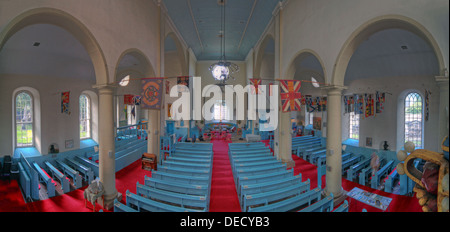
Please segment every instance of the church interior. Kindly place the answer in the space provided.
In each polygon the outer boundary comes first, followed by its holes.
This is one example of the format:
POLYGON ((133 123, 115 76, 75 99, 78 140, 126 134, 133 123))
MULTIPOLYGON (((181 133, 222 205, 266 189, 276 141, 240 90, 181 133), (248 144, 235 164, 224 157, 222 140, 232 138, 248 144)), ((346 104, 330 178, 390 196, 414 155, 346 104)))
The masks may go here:
POLYGON ((130 0, 126 1, 52 0, 0 1, 0 212, 351 212, 448 212, 449 50, 449 0, 338 0, 130 0))

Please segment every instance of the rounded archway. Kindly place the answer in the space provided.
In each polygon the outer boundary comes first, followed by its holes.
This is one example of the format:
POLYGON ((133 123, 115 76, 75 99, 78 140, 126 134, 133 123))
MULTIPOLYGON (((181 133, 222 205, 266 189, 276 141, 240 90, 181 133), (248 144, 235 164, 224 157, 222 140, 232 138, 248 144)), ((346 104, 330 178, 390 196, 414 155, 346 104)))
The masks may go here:
POLYGON ((390 29, 399 29, 407 31, 414 34, 422 39, 429 44, 436 56, 439 68, 439 76, 445 67, 443 57, 440 49, 437 43, 431 34, 425 27, 412 19, 403 16, 395 15, 388 15, 375 18, 365 23, 352 33, 343 46, 338 56, 335 64, 331 81, 331 84, 343 87, 347 70, 350 60, 360 45, 370 37, 378 32, 390 29))
POLYGON ((274 74, 275 54, 275 42, 273 37, 271 34, 267 34, 264 38, 260 46, 255 60, 254 77, 254 78, 273 79, 274 79, 275 72, 274 74))
POLYGON ((28 26, 38 24, 49 24, 63 28, 73 35, 82 45, 88 53, 92 61, 94 67, 97 84, 104 84, 108 83, 108 72, 107 72, 105 59, 102 51, 98 43, 93 35, 86 26, 73 16, 61 10, 50 8, 36 8, 23 13, 13 19, 0 34, 0 50, 1 50, 10 37, 14 35, 15 33, 28 26))
POLYGON ((135 95, 141 95, 142 89, 141 78, 154 77, 155 73, 153 67, 145 54, 137 48, 131 48, 122 53, 117 62, 115 73, 115 83, 118 83, 118 88, 116 88, 115 98, 116 102, 116 115, 115 113, 116 125, 119 127, 137 123, 141 118, 146 118, 144 110, 143 112, 137 105, 134 113, 134 117, 131 113, 132 107, 127 107, 124 103, 124 97, 126 94, 135 95), (124 78, 129 79, 127 83, 123 85, 119 84, 124 78))

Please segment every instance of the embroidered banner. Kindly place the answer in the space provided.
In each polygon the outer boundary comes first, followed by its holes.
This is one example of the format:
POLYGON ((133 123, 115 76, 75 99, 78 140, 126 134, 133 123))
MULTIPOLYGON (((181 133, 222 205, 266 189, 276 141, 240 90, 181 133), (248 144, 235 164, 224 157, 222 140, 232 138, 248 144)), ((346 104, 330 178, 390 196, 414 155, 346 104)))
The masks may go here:
POLYGON ((134 95, 129 94, 125 94, 124 97, 124 105, 133 105, 133 99, 134 95))
POLYGON ((142 96, 141 107, 145 109, 161 109, 163 85, 163 80, 161 79, 143 79, 142 82, 142 96))
POLYGON ((61 113, 63 113, 70 114, 69 109, 70 97, 69 99, 70 95, 70 91, 68 92, 62 92, 61 97, 61 113))
POLYGON ((179 86, 178 91, 181 92, 185 92, 189 90, 189 76, 179 76, 181 77, 177 77, 177 85, 178 85, 187 86, 185 87, 180 88, 180 86, 179 86))
POLYGON ((168 81, 166 79, 165 85, 166 83, 165 89, 166 87, 166 94, 170 94, 170 81, 168 81))
POLYGON ((429 117, 429 97, 431 94, 432 93, 427 90, 425 90, 425 121, 428 121, 429 117))
POLYGON ((281 96, 282 112, 301 111, 301 94, 300 89, 301 85, 301 81, 287 80, 280 80, 281 92, 280 94, 281 96))
POLYGON ((140 105, 142 101, 142 97, 138 95, 137 95, 133 97, 133 105, 140 105))
POLYGON ((356 98, 357 99, 356 102, 356 106, 355 113, 358 114, 364 114, 364 100, 363 95, 357 95, 356 98))

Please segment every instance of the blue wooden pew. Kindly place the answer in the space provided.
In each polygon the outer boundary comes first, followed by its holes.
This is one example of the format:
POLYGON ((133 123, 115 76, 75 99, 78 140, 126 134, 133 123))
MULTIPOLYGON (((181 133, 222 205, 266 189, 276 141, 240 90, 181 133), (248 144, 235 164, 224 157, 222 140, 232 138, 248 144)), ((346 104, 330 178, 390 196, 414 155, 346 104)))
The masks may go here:
MULTIPOLYGON (((369 166, 363 169, 362 169, 359 175, 359 184, 364 185, 365 185, 369 177, 371 176, 372 172, 371 173, 372 168, 369 166)), ((384 159, 380 159, 380 167, 383 167, 386 162, 384 159)))
POLYGON ((245 194, 243 198, 242 211, 247 212, 249 207, 264 204, 262 205, 267 205, 272 203, 278 201, 282 200, 286 198, 296 196, 309 190, 310 188, 309 182, 308 184, 301 183, 301 184, 292 185, 288 187, 276 189, 276 190, 261 193, 253 194, 245 194))
POLYGON ((320 199, 321 195, 321 191, 320 187, 315 189, 311 190, 298 195, 278 202, 257 207, 250 207, 247 212, 286 212, 294 210, 298 208, 306 205, 310 205, 311 203, 320 199))
POLYGON ((156 178, 156 179, 172 181, 177 182, 192 184, 202 184, 206 185, 210 184, 210 177, 208 176, 189 176, 177 174, 169 173, 158 171, 152 171, 152 178, 156 178))
POLYGON ((347 200, 345 200, 341 205, 332 211, 333 212, 347 212, 349 211, 348 206, 349 208, 349 204, 347 200))
POLYGON ((23 168, 19 170, 20 180, 20 184, 25 195, 25 198, 28 199, 39 200, 39 175, 37 172, 24 156, 21 151, 20 153, 20 159, 19 164, 20 164, 19 168, 21 167, 23 168))
POLYGON ((206 212, 206 210, 198 210, 180 207, 162 203, 160 202, 145 198, 132 193, 128 190, 127 190, 125 195, 126 197, 126 204, 128 207, 135 206, 137 209, 137 211, 160 212, 206 212))
POLYGON ((169 167, 162 165, 161 164, 158 168, 158 171, 176 174, 190 176, 204 176, 210 178, 211 174, 212 173, 208 170, 201 170, 182 168, 169 167))
POLYGON ((211 164, 211 159, 209 158, 204 159, 202 158, 191 158, 177 157, 171 156, 173 157, 169 157, 165 160, 170 161, 183 162, 190 163, 207 164, 211 164))
POLYGON ((389 174, 385 180, 385 186, 384 191, 390 193, 392 193, 394 185, 394 182, 399 179, 399 176, 396 168, 389 174))
POLYGON ((89 168, 92 170, 95 176, 99 176, 99 164, 84 157, 76 156, 75 156, 78 162, 83 165, 89 168))
POLYGON ((31 180, 28 174, 25 170, 21 162, 18 162, 19 174, 19 182, 23 193, 25 197, 25 199, 30 199, 31 197, 31 180))
POLYGON ((297 145, 295 154, 300 158, 303 158, 303 156, 306 151, 306 150, 310 150, 314 149, 323 148, 322 144, 307 144, 309 145, 302 146, 298 146, 297 145))
POLYGON ((242 186, 248 185, 256 183, 263 183, 271 180, 275 180, 289 178, 287 177, 293 176, 293 169, 288 169, 290 170, 282 170, 274 172, 259 174, 261 175, 242 175, 237 177, 235 181, 236 188, 239 194, 242 190, 242 186))
POLYGON ((138 211, 128 206, 121 203, 116 199, 114 201, 114 207, 113 211, 116 212, 138 212, 138 211))
POLYGON ((236 166, 246 165, 255 163, 260 162, 270 161, 277 160, 275 157, 271 156, 263 156, 261 157, 241 158, 234 159, 233 162, 230 162, 232 167, 232 169, 233 171, 236 166))
POLYGON ((94 175, 93 171, 89 168, 83 165, 71 158, 66 158, 67 164, 76 170, 83 174, 84 180, 90 183, 94 180, 94 175))
POLYGON ((154 188, 141 184, 137 181, 136 188, 136 194, 139 196, 143 196, 147 198, 155 200, 169 203, 178 205, 183 208, 189 208, 208 211, 209 202, 209 198, 205 195, 199 196, 186 194, 182 194, 163 190, 154 188))
POLYGON ((251 168, 237 168, 235 172, 237 174, 234 177, 236 183, 238 177, 241 176, 249 176, 261 174, 266 174, 271 172, 284 171, 286 170, 286 164, 275 164, 277 165, 263 167, 251 168))
POLYGON ((275 159, 264 161, 255 162, 247 163, 234 163, 234 165, 232 165, 232 171, 233 173, 237 172, 238 169, 252 168, 263 167, 269 167, 273 165, 281 165, 282 163, 278 160, 274 158, 275 159))
POLYGON ((390 173, 394 167, 394 160, 390 160, 377 171, 373 177, 372 175, 371 183, 371 187, 375 189, 380 185, 381 178, 382 178, 390 173))
POLYGON ((330 212, 332 211, 334 207, 333 205, 334 205, 333 201, 334 201, 333 197, 334 197, 332 193, 330 193, 330 195, 298 211, 299 212, 330 212))
POLYGON ((326 155, 326 149, 323 149, 315 151, 311 153, 310 152, 309 161, 310 163, 315 164, 316 162, 316 160, 319 156, 326 155))
POLYGON ((254 143, 230 143, 228 144, 229 150, 240 150, 250 148, 264 148, 267 146, 263 143, 261 142, 258 142, 254 143))
MULTIPOLYGON (((322 155, 317 158, 317 178, 318 186, 321 187, 322 185, 322 176, 326 174, 326 155, 322 155)), ((360 157, 359 155, 352 156, 354 155, 351 153, 346 153, 342 155, 342 161, 341 166, 342 164, 342 170, 344 170, 344 168, 352 163, 357 162, 360 157)))
POLYGON ((211 171, 212 166, 210 164, 194 163, 187 163, 172 161, 167 161, 163 162, 163 165, 167 167, 174 167, 181 168, 194 169, 204 171, 211 171))
POLYGON ((268 148, 253 148, 255 149, 240 150, 234 151, 230 151, 229 154, 231 155, 235 155, 252 154, 256 154, 265 153, 269 152, 270 154, 270 149, 268 148))
POLYGON ((321 147, 323 146, 319 147, 318 147, 305 150, 302 154, 303 157, 302 157, 305 161, 309 161, 311 156, 314 152, 321 152, 325 150, 326 152, 326 147, 321 147))
POLYGON ((69 179, 60 171, 50 163, 47 161, 44 162, 44 163, 50 171, 52 173, 52 177, 54 178, 56 177, 59 181, 61 185, 63 192, 64 193, 70 192, 70 188, 69 179))
POLYGON ((251 195, 266 192, 272 191, 277 189, 284 188, 294 185, 307 185, 311 184, 309 178, 307 181, 303 182, 302 181, 301 175, 295 175, 297 176, 292 176, 285 179, 272 180, 265 182, 246 185, 241 185, 239 189, 241 190, 238 194, 239 200, 242 207, 244 199, 244 195, 251 195))
POLYGON ((234 155, 230 155, 229 158, 231 163, 234 163, 235 160, 238 159, 257 158, 266 157, 272 157, 273 159, 273 156, 271 152, 264 152, 262 153, 244 154, 234 155))
POLYGON ((77 189, 82 187, 82 179, 81 175, 79 175, 78 171, 76 171, 70 167, 66 164, 58 160, 55 161, 58 166, 63 172, 66 176, 70 176, 75 187, 77 189))
POLYGON ((46 184, 48 197, 50 198, 55 196, 55 185, 53 180, 35 161, 33 164, 33 165, 35 169, 39 175, 39 181, 46 184))
POLYGON ((174 192, 187 194, 192 195, 209 195, 209 185, 205 184, 192 184, 184 183, 176 181, 169 181, 152 178, 146 177, 145 175, 144 181, 146 186, 152 187, 158 189, 174 192))
POLYGON ((361 170, 367 168, 370 164, 371 159, 369 158, 365 158, 367 159, 364 159, 358 163, 354 165, 350 166, 351 167, 347 170, 347 174, 346 179, 352 181, 357 177, 357 173, 361 170))

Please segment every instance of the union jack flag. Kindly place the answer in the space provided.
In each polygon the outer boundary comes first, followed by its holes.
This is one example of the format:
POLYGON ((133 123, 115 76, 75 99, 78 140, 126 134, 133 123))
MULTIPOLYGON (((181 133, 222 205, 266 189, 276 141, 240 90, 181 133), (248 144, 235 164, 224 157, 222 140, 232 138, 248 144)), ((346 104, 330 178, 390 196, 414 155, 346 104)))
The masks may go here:
POLYGON ((252 94, 256 94, 254 93, 259 94, 260 92, 259 93, 260 88, 259 90, 259 85, 261 85, 262 81, 261 79, 250 79, 251 84, 254 86, 254 91, 252 88, 252 94))
POLYGON ((301 81, 289 80, 280 80, 281 85, 281 94, 280 92, 281 98, 282 112, 301 111, 301 94, 300 89, 301 85, 301 81))

